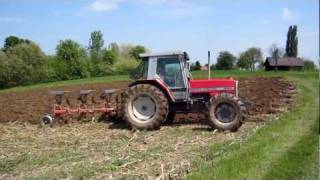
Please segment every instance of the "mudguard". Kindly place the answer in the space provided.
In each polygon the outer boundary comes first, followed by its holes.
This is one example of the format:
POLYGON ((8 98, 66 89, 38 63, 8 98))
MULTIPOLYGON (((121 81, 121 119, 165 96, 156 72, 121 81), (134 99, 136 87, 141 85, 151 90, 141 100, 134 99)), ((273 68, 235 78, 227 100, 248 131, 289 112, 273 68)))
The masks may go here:
POLYGON ((166 84, 160 79, 151 79, 147 80, 138 80, 130 84, 129 87, 140 84, 150 84, 157 87, 158 88, 164 93, 169 101, 170 102, 175 102, 175 98, 174 96, 166 84))

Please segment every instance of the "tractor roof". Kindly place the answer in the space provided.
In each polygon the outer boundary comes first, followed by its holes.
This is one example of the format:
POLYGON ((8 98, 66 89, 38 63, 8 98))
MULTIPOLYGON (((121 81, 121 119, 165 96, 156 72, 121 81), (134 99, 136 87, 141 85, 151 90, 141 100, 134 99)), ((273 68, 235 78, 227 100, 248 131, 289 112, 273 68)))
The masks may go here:
POLYGON ((188 57, 185 59, 189 59, 188 54, 186 52, 182 51, 173 51, 169 52, 155 53, 143 53, 138 56, 141 58, 153 57, 164 56, 175 56, 179 55, 186 56, 188 57))

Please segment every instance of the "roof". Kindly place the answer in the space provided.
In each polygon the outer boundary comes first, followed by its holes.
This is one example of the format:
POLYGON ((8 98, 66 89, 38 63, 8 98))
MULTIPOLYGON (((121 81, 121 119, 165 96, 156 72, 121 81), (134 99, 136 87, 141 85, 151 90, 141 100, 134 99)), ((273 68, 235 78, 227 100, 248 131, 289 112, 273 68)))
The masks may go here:
POLYGON ((300 58, 292 57, 279 58, 277 64, 276 63, 275 59, 270 57, 268 57, 265 62, 264 64, 266 65, 267 61, 269 64, 269 66, 285 66, 298 67, 302 67, 304 66, 303 62, 300 58))
POLYGON ((167 56, 180 55, 184 55, 185 52, 183 51, 172 51, 168 52, 154 53, 143 53, 138 56, 141 58, 148 57, 163 56, 167 56))

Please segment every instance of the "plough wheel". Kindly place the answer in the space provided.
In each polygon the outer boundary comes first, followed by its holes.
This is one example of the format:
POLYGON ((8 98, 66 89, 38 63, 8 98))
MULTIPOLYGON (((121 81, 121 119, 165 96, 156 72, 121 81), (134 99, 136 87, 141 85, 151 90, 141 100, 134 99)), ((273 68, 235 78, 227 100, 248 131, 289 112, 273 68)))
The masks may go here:
POLYGON ((168 113, 168 101, 166 97, 163 92, 156 87, 148 84, 141 84, 130 87, 124 95, 123 99, 122 108, 121 107, 123 118, 128 124, 132 129, 149 130, 160 129, 161 123, 165 120, 168 113))

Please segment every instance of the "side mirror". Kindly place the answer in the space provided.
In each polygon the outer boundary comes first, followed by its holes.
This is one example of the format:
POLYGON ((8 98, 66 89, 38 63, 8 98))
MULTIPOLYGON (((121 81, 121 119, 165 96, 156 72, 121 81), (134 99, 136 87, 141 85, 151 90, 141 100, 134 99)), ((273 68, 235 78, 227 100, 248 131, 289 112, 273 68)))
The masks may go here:
POLYGON ((184 59, 188 61, 189 60, 190 60, 188 53, 184 52, 184 59))

